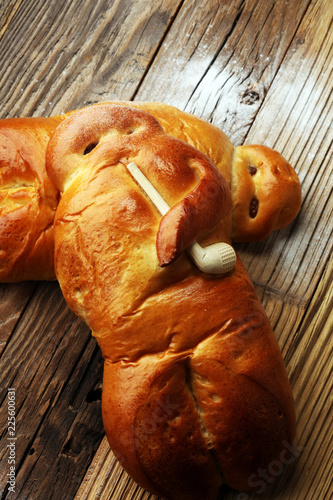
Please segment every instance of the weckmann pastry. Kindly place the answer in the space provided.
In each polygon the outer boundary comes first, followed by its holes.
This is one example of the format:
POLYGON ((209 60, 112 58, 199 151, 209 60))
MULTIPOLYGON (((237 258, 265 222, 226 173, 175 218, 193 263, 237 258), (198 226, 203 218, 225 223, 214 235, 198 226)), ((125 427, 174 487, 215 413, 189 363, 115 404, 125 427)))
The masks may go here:
MULTIPOLYGON (((299 182, 292 169, 277 153, 260 146, 234 148, 228 139, 213 129, 207 139, 184 123, 180 136, 197 138, 203 152, 169 134, 165 122, 152 114, 138 107, 118 104, 97 105, 75 112, 57 126, 47 146, 46 167, 48 177, 61 196, 55 214, 55 271, 65 298, 70 307, 91 329, 100 346, 105 360, 102 403, 103 419, 108 440, 118 460, 135 481, 150 492, 168 499, 214 499, 223 483, 242 491, 252 490, 251 477, 281 455, 295 440, 295 415, 293 398, 284 363, 271 327, 247 273, 238 258, 234 269, 220 276, 201 272, 185 252, 195 239, 204 247, 213 243, 261 238, 289 222, 299 210, 300 200, 299 182), (162 216, 127 168, 133 161, 168 204, 171 209, 162 216)), ((197 121, 197 130, 206 126, 197 121)), ((175 113, 175 123, 181 115, 175 113)))

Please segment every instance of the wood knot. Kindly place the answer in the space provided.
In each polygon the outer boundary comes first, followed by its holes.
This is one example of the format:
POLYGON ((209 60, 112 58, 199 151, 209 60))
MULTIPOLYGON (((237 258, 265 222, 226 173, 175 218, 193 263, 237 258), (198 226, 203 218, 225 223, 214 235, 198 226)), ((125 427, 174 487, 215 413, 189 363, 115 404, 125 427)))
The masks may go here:
POLYGON ((244 93, 241 96, 241 103, 249 105, 255 104, 254 103, 259 100, 260 96, 258 92, 252 88, 251 87, 247 89, 246 89, 244 93))

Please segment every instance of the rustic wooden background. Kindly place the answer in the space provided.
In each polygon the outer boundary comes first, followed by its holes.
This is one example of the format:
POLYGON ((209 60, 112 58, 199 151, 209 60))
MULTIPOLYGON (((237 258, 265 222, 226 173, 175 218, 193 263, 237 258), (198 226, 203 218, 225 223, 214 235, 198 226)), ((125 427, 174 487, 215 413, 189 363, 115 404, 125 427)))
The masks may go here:
MULTIPOLYGON (((260 244, 236 245, 271 321, 285 360, 295 397, 298 423, 297 459, 275 482, 254 498, 293 500, 333 498, 332 469, 332 385, 330 376, 333 368, 332 313, 332 138, 332 27, 333 5, 332 0, 154 0, 47 0, 0 0, 0 117, 51 115, 100 101, 113 99, 159 101, 174 105, 211 121, 225 131, 235 144, 262 143, 279 150, 295 168, 302 182, 303 202, 301 213, 292 225, 260 244)), ((0 498, 25 500, 154 499, 130 480, 115 460, 104 439, 100 405, 103 362, 98 348, 88 329, 68 310, 57 283, 23 283, 0 286, 0 433, 0 498), (7 404, 7 390, 10 386, 16 390, 16 494, 8 493, 7 404)), ((220 498, 239 500, 246 498, 226 489, 220 498)))

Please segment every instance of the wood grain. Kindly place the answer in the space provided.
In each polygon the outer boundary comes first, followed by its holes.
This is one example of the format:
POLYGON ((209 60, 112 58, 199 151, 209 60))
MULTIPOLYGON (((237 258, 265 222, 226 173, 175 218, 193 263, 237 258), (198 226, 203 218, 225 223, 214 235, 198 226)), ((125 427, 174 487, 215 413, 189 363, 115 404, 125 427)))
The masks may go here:
POLYGON ((2 424, 0 455, 0 482, 2 495, 6 489, 7 462, 9 450, 4 444, 6 440, 7 403, 7 391, 9 387, 15 388, 16 422, 16 440, 15 455, 17 471, 17 498, 38 498, 39 492, 46 491, 51 499, 53 491, 66 491, 71 499, 78 486, 71 478, 74 470, 87 467, 103 434, 103 429, 100 406, 101 390, 102 360, 99 350, 87 327, 70 312, 64 301, 58 283, 38 284, 38 286, 11 337, 7 347, 1 359, 0 386, 0 420, 2 424), (95 387, 97 397, 93 396, 95 387))
POLYGON ((36 286, 34 283, 19 283, 8 286, 6 285, 0 285, 0 358, 8 343, 11 335, 20 319, 23 312, 28 303, 31 296, 36 286))
POLYGON ((323 123, 328 123, 332 110, 331 82, 332 78, 332 3, 328 0, 316 2, 293 2, 291 15, 289 2, 255 2, 244 2, 215 5, 216 10, 211 10, 211 5, 201 6, 200 22, 194 22, 194 2, 186 2, 179 14, 136 96, 137 100, 158 99, 157 93, 162 91, 164 100, 212 121, 226 132, 235 143, 258 143, 265 144, 282 152, 298 172, 302 181, 303 207, 297 221, 285 230, 274 234, 264 243, 236 246, 257 287, 283 297, 299 297, 308 301, 312 295, 321 274, 318 267, 324 266, 332 248, 331 228, 326 226, 332 215, 332 187, 329 164, 332 152, 332 128, 323 127, 323 123), (166 82, 162 67, 168 69, 166 82), (300 264, 301 280, 296 278, 300 264), (262 26, 259 33, 254 27, 258 25, 262 26), (224 35, 221 40, 221 24, 224 35), (185 38, 187 44, 180 43, 185 38), (294 237, 299 230, 299 238, 294 237), (201 82, 195 86, 196 79, 201 82), (304 286, 310 286, 306 292, 304 286), (198 46, 194 45, 199 38, 198 46))
POLYGON ((284 493, 283 498, 297 500, 308 498, 328 499, 333 497, 332 466, 333 441, 332 436, 332 392, 331 375, 333 368, 333 343, 332 339, 333 323, 332 311, 333 307, 333 261, 331 260, 324 270, 323 277, 316 291, 315 295, 298 331, 293 340, 293 356, 290 362, 290 378, 292 385, 298 417, 298 435, 300 455, 296 463, 296 468, 288 486, 284 493))
POLYGON ((75 500, 81 500, 97 498, 103 499, 106 498, 120 498, 122 494, 127 498, 139 499, 146 500, 156 498, 136 485, 121 467, 115 458, 111 450, 105 437, 102 441, 100 446, 75 497, 75 500))
MULTIPOLYGON (((155 100, 172 104, 210 120, 223 129, 235 143, 264 143, 281 151, 296 169, 302 182, 303 204, 300 215, 292 225, 261 243, 237 246, 273 326, 286 363, 296 401, 299 444, 297 460, 272 484, 265 482, 262 493, 252 498, 291 500, 323 500, 332 498, 332 412, 330 375, 332 371, 332 163, 332 28, 333 6, 329 0, 233 0, 229 2, 187 0, 148 2, 144 0, 84 1, 4 0, 0 5, 0 87, 1 117, 49 115, 103 100, 116 99, 155 100)), ((104 439, 100 408, 103 361, 91 333, 67 308, 57 283, 0 285, 0 429, 0 499, 136 499, 153 500, 153 496, 139 488, 120 467, 104 439), (17 408, 17 496, 9 495, 6 480, 8 451, 5 447, 7 414, 7 388, 15 385, 17 408)), ((221 498, 240 500, 239 494, 226 489, 221 492, 221 498)))
POLYGON ((307 2, 300 0, 293 1, 292 7, 293 15, 288 15, 291 8, 288 1, 270 2, 264 1, 240 0, 236 2, 202 2, 199 16, 195 1, 186 2, 169 32, 142 86, 136 96, 137 100, 157 100, 162 95, 165 101, 213 122, 223 130, 235 144, 242 144, 262 103, 306 9, 307 2))
POLYGON ((72 2, 53 0, 46 2, 42 0, 28 0, 24 3, 16 2, 5 24, 6 29, 0 41, 0 58, 7 62, 0 70, 0 85, 1 117, 16 116, 49 116, 103 100, 117 99, 130 100, 146 70, 177 9, 179 1, 163 0, 153 2, 125 0, 88 2, 77 0, 72 2))

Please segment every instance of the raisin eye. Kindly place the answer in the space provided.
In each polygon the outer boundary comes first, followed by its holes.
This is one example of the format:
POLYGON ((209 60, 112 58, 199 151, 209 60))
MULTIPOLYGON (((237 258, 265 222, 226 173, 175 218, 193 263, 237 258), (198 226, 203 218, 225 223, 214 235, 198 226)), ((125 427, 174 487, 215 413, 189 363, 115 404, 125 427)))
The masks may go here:
POLYGON ((251 165, 248 168, 250 175, 253 176, 257 173, 257 168, 255 166, 251 165))
POLYGON ((250 205, 249 214, 251 219, 255 218, 258 212, 259 205, 259 201, 258 199, 254 197, 251 201, 250 205))
POLYGON ((99 143, 91 143, 93 144, 89 144, 85 149, 83 154, 86 155, 90 153, 97 145, 99 143))

